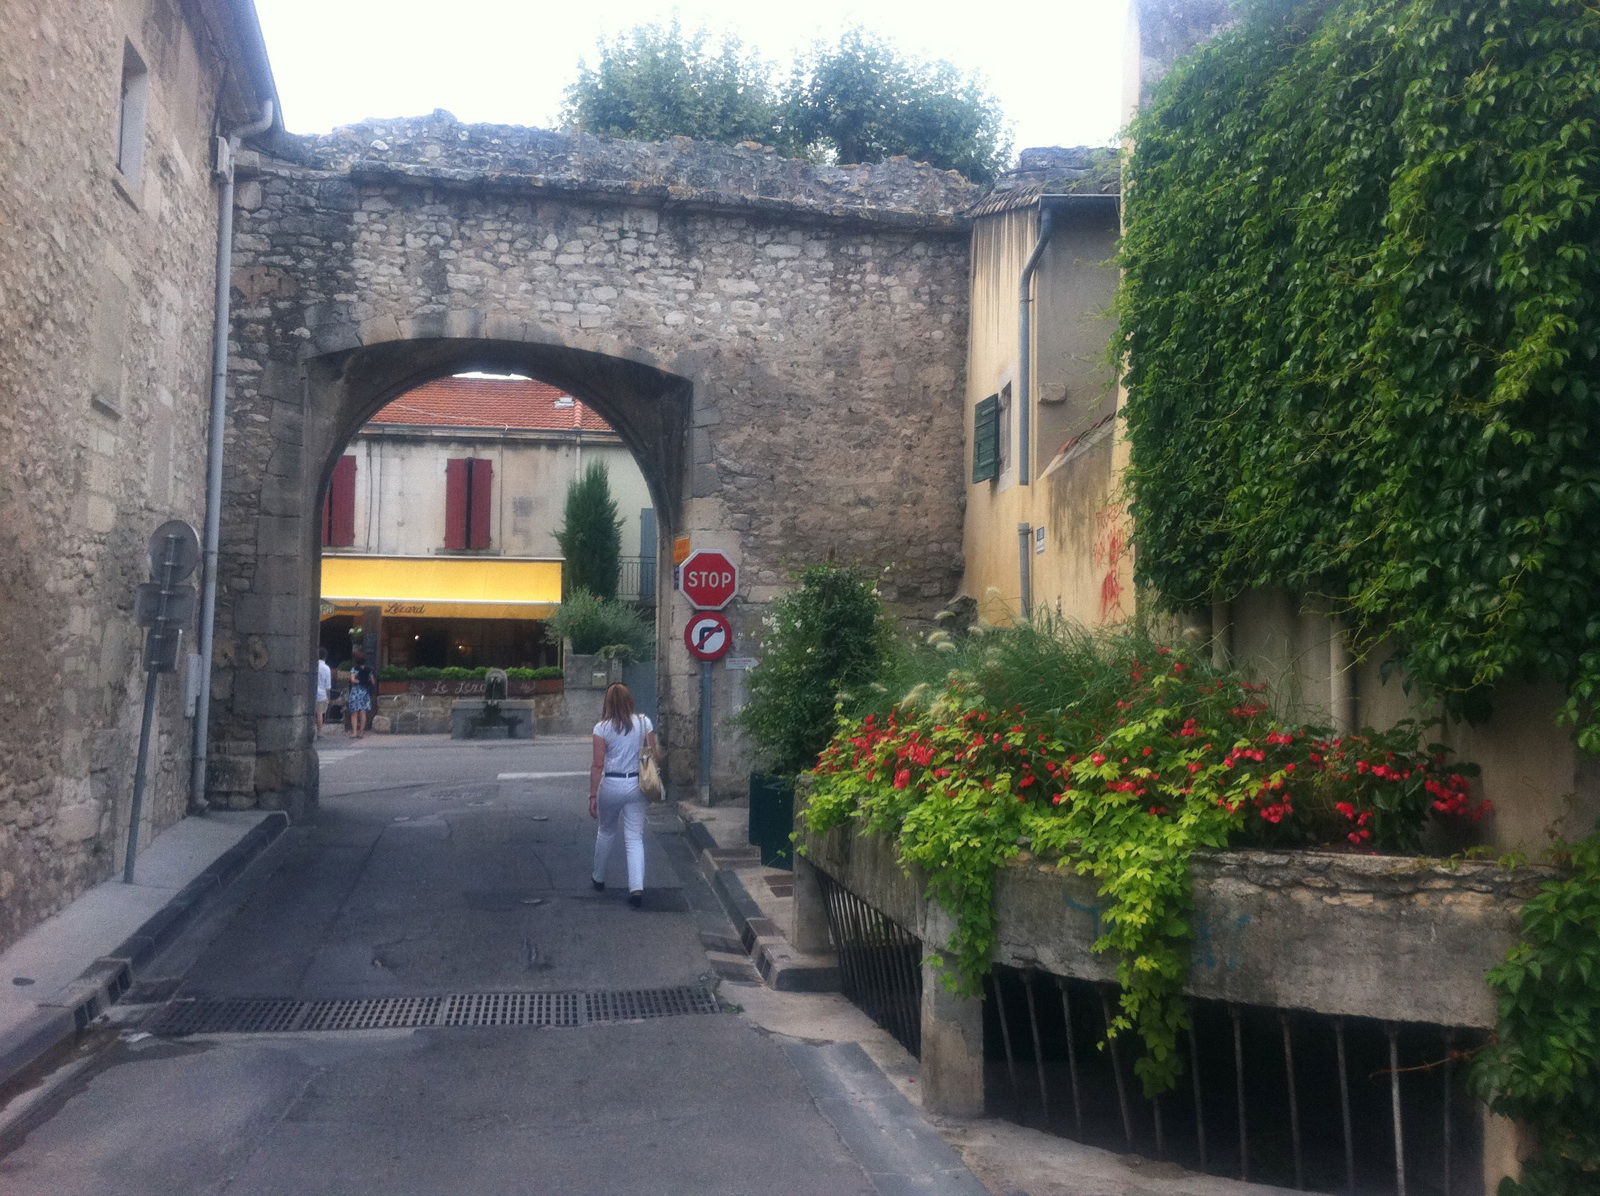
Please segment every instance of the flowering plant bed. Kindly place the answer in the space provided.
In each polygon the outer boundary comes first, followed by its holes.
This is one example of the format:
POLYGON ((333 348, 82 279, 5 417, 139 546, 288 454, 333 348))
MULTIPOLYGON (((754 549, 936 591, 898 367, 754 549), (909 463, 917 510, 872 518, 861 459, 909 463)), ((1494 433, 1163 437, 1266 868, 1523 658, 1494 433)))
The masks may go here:
POLYGON ((1471 795, 1472 765, 1453 763, 1442 745, 1422 745, 1417 723, 1344 736, 1274 717, 1260 687, 1137 633, 1093 634, 1048 622, 980 633, 961 643, 936 632, 929 651, 902 660, 901 676, 858 699, 814 767, 815 786, 805 814, 809 830, 821 832, 853 819, 896 838, 902 862, 922 867, 932 896, 955 918, 948 981, 973 992, 988 969, 994 935, 993 884, 998 867, 1026 848, 1094 879, 1107 906, 1097 950, 1114 954, 1124 995, 1112 1032, 1136 1029, 1147 1048, 1137 1067, 1150 1093, 1168 1090, 1182 1072, 1177 1039, 1187 1023, 1180 990, 1189 962, 1191 855, 1204 847, 1321 845, 1415 852, 1429 818, 1471 822, 1489 809, 1471 795))

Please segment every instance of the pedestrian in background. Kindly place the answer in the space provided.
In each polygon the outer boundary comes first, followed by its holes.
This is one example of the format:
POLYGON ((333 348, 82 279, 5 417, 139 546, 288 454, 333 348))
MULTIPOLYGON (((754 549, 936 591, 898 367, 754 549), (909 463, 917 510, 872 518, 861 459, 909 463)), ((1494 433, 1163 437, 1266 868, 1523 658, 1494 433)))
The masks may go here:
POLYGON ((629 904, 640 909, 644 893, 644 833, 647 800, 639 786, 640 759, 646 750, 659 761, 658 741, 650 718, 637 713, 632 693, 625 684, 615 683, 604 694, 601 721, 594 726, 589 802, 591 817, 598 819, 592 878, 594 890, 605 889, 604 875, 620 821, 624 835, 629 887, 629 904))
POLYGON ((322 736, 326 714, 330 701, 332 685, 332 670, 327 661, 327 652, 325 648, 319 648, 318 653, 315 710, 316 734, 318 738, 322 736))
POLYGON ((364 653, 357 651, 353 657, 353 667, 351 671, 351 684, 347 695, 346 708, 349 713, 349 734, 356 739, 363 737, 369 724, 373 703, 372 693, 376 686, 376 680, 372 669, 367 665, 364 653))

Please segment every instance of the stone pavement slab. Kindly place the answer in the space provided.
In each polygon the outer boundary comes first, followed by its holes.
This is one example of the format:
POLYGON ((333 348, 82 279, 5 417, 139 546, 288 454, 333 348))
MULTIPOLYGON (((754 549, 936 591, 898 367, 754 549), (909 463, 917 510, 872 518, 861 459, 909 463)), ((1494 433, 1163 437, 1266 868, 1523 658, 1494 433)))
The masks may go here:
POLYGON ((137 860, 133 883, 125 885, 119 877, 100 883, 34 929, 0 955, 0 1090, 22 1071, 67 1042, 127 990, 138 971, 285 829, 287 817, 280 812, 214 812, 184 819, 155 838, 137 860))

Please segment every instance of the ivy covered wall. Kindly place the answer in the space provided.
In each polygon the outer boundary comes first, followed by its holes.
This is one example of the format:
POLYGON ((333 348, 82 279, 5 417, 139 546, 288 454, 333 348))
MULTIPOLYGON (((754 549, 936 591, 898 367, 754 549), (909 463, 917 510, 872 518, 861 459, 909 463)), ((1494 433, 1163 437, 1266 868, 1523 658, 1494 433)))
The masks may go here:
POLYGON ((1457 713, 1480 713, 1490 687, 1519 677, 1560 682, 1583 747, 1600 751, 1600 222, 1600 10, 1574 0, 1252 0, 1240 23, 1189 57, 1157 89, 1133 127, 1136 151, 1127 176, 1121 329, 1129 359, 1127 417, 1139 579, 1177 610, 1271 586, 1334 605, 1367 638, 1392 637, 1408 675, 1457 713))

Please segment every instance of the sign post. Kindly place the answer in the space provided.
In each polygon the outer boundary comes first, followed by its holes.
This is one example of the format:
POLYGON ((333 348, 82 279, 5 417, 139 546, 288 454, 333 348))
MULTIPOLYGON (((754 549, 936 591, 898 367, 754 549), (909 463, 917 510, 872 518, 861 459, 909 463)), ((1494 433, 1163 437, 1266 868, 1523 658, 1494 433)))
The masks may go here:
POLYGON ((200 558, 199 540, 194 528, 182 520, 170 520, 158 527, 149 540, 149 556, 153 580, 139 585, 134 606, 138 624, 148 628, 144 654, 145 682, 144 703, 132 796, 129 832, 123 877, 124 883, 133 883, 144 792, 147 779, 147 761, 160 674, 175 670, 183 626, 193 619, 197 596, 193 585, 182 583, 195 570, 200 558))
POLYGON ((738 570, 734 561, 720 550, 691 551, 678 567, 679 588, 695 608, 685 628, 685 643, 692 656, 701 661, 700 730, 700 790, 702 802, 708 807, 713 803, 712 788, 714 725, 713 714, 714 694, 713 673, 715 662, 731 650, 733 639, 731 623, 719 612, 732 601, 738 590, 738 570))

